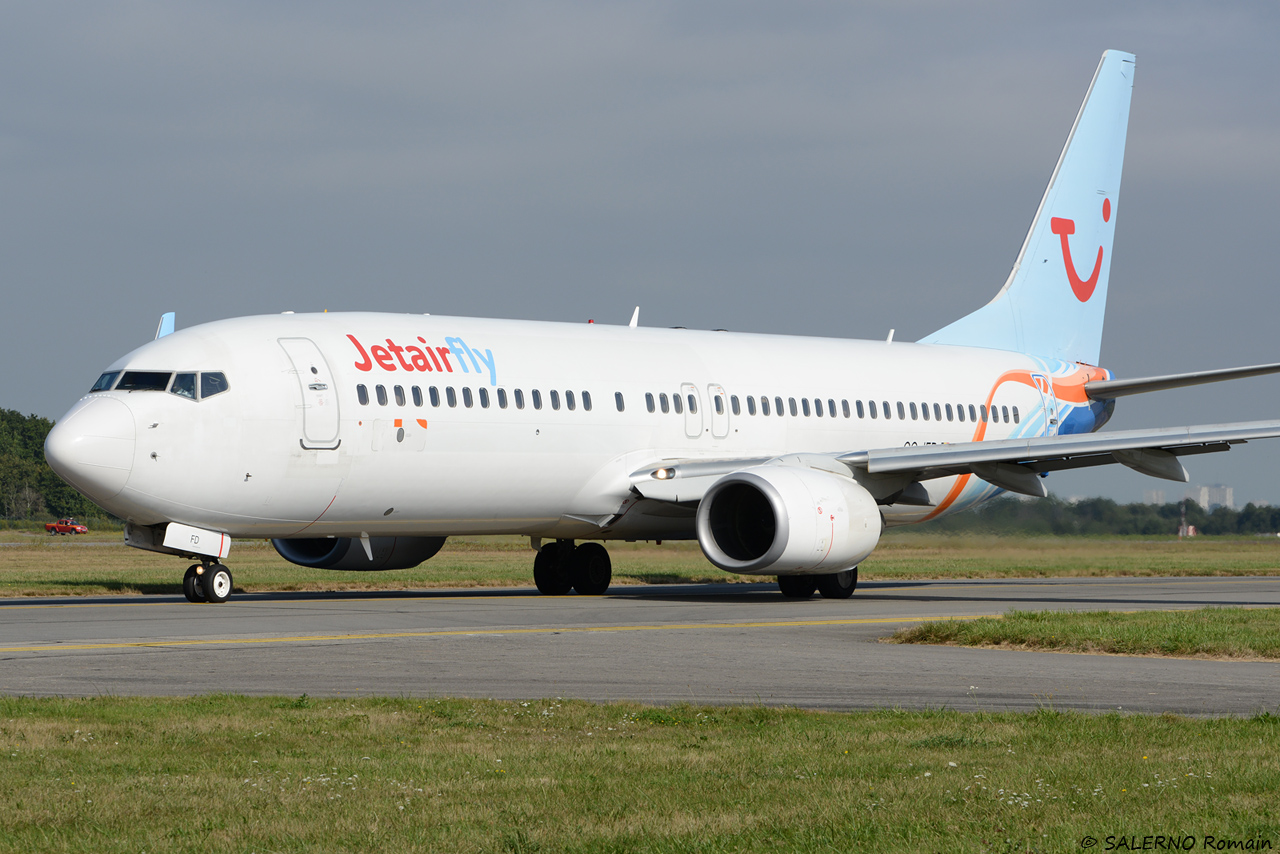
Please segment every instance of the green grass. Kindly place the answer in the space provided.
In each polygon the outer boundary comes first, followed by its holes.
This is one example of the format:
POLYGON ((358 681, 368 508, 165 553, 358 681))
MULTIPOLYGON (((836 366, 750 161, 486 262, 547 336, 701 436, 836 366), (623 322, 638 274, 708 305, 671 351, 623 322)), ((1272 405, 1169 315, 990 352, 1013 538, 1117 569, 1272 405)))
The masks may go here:
MULTIPOLYGON (((1099 576, 1280 575, 1280 538, 1220 537, 1189 540, 1112 537, 1015 537, 923 534, 895 530, 884 537, 877 551, 860 566, 860 578, 867 581, 905 579, 1099 576)), ((415 569, 371 573, 312 570, 286 563, 266 541, 236 541, 228 560, 238 590, 382 590, 485 586, 532 586, 532 553, 526 537, 452 537, 438 555, 415 569)), ((180 594, 180 580, 188 563, 177 558, 125 548, 118 533, 95 533, 73 538, 0 530, 0 556, 0 596, 101 594, 106 593, 180 594)), ((762 578, 727 574, 708 563, 695 542, 666 542, 662 544, 609 542, 616 584, 758 581, 762 578)))
POLYGON ((1192 657, 1280 659, 1280 609, 1208 608, 1182 611, 1146 611, 1127 613, 1102 611, 1080 612, 1034 612, 1011 610, 1000 618, 984 618, 968 621, 935 621, 900 630, 887 640, 899 643, 919 643, 1116 654, 1192 657))
POLYGON ((1208 720, 1044 712, 1028 714, 874 712, 843 714, 760 708, 650 707, 557 700, 514 702, 399 698, 332 700, 208 696, 191 699, 0 699, 0 851, 454 851, 459 852, 984 851, 1076 851, 1084 836, 1186 834, 1241 840, 1265 838, 1280 846, 1280 716, 1208 720))

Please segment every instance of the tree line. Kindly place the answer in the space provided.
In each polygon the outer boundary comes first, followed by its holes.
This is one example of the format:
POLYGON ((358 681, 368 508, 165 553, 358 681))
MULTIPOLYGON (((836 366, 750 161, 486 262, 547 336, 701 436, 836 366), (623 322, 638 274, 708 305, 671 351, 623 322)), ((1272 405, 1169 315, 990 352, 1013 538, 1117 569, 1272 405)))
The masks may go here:
MULTIPOLYGON (((926 522, 927 529, 946 532, 983 532, 1017 534, 1051 534, 1172 535, 1178 532, 1181 516, 1181 504, 1120 504, 1108 498, 1093 498, 1070 502, 1051 496, 1045 499, 1026 501, 1010 497, 995 499, 966 512, 926 522)), ((36 521, 66 516, 85 518, 102 517, 107 515, 56 476, 45 461, 43 453, 44 440, 54 423, 49 419, 0 408, 0 512, 5 520, 36 521)), ((1280 507, 1248 505, 1240 510, 1218 507, 1210 511, 1187 499, 1185 520, 1202 534, 1270 534, 1280 531, 1280 507)))
POLYGON ((0 409, 0 512, 6 520, 40 520, 70 516, 87 518, 102 517, 106 514, 64 482, 50 469, 43 455, 44 440, 54 423, 49 419, 34 415, 26 415, 14 410, 0 409))

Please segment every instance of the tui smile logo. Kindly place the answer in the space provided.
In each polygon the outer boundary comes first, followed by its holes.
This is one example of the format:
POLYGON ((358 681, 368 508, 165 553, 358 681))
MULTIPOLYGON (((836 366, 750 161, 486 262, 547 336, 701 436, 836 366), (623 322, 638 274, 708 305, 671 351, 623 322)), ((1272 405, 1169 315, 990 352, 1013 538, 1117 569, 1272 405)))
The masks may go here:
MULTIPOLYGON (((1081 279, 1072 260, 1069 238, 1075 231, 1075 221, 1070 219, 1052 217, 1050 223, 1052 233, 1059 235, 1066 273, 1073 292, 1081 302, 1087 302, 1091 297, 1096 287, 1101 270, 1104 254, 1104 248, 1099 246, 1093 270, 1088 279, 1081 279)), ((1102 216, 1104 222, 1109 222, 1111 211, 1110 199, 1103 199, 1102 216)))

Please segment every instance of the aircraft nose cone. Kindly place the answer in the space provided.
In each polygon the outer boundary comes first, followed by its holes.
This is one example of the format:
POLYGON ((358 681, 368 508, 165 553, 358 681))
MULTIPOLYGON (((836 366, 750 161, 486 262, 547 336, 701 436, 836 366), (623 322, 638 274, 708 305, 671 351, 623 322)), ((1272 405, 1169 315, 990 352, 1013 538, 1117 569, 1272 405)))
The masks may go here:
POLYGON ((101 502, 111 499, 122 491, 129 477, 133 463, 135 446, 135 426, 132 413, 126 404, 116 398, 92 397, 75 406, 48 434, 45 444, 45 457, 52 469, 63 479, 93 500, 101 502))

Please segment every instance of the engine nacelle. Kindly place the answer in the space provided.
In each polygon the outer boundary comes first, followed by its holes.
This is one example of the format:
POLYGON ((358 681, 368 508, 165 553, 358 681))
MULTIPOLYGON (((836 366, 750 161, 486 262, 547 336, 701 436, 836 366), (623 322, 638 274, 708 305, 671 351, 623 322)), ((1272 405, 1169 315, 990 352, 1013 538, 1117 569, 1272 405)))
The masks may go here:
POLYGON ((714 483, 701 500, 697 515, 697 536, 705 556, 716 566, 735 573, 780 575, 834 573, 855 567, 875 549, 882 530, 882 519, 874 498, 851 477, 791 465, 765 465, 730 473, 714 483))
POLYGON ((446 537, 371 537, 369 541, 372 553, 371 561, 359 540, 352 538, 273 539, 272 543, 278 553, 289 562, 306 567, 339 570, 388 570, 412 568, 434 556, 445 543, 446 537))

